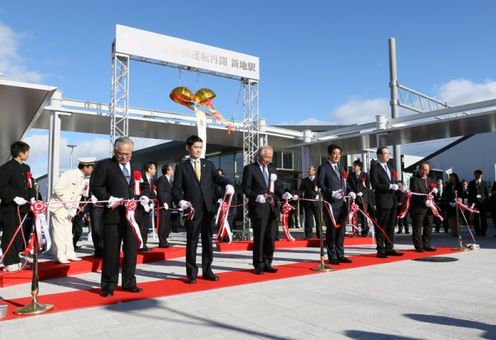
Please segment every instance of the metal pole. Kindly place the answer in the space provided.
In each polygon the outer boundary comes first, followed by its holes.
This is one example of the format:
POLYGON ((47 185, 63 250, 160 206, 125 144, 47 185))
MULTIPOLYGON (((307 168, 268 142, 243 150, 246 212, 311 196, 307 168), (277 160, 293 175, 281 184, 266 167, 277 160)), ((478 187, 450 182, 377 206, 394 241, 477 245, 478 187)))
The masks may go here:
POLYGON ((66 146, 70 148, 70 169, 74 168, 73 167, 73 156, 72 158, 74 148, 78 146, 74 144, 69 144, 66 146))
MULTIPOLYGON (((398 117, 398 88, 399 84, 397 78, 396 46, 395 38, 389 38, 389 55, 390 85, 390 96, 391 116, 393 119, 398 117)), ((401 154, 400 145, 393 145, 393 151, 395 166, 395 168, 398 174, 398 179, 402 179, 401 154)))

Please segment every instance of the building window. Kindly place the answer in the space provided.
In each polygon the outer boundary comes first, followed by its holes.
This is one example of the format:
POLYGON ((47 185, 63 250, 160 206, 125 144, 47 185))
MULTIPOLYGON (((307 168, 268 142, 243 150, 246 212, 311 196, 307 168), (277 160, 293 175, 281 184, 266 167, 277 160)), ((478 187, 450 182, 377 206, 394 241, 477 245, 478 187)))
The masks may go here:
POLYGON ((292 152, 274 152, 275 165, 277 169, 289 170, 293 170, 294 168, 294 156, 292 152))

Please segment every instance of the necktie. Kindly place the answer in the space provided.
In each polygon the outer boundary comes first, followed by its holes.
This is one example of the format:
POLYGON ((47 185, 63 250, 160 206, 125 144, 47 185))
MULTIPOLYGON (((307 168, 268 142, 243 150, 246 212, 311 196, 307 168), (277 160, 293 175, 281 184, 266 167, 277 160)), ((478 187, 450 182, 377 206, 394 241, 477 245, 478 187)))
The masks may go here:
POLYGON ((130 183, 130 174, 127 168, 127 163, 122 165, 122 171, 124 175, 124 177, 125 177, 128 184, 130 183))
POLYGON ((384 166, 384 168, 390 180, 391 180, 391 175, 388 167, 385 163, 384 166))
POLYGON ((263 174, 265 181, 265 182, 268 187, 269 181, 269 177, 268 173, 267 168, 265 165, 263 168, 263 174))
POLYGON ((194 170, 198 180, 199 182, 201 179, 201 175, 200 164, 199 160, 195 160, 194 163, 194 170))
POLYGON ((333 167, 334 171, 336 174, 338 179, 342 179, 340 177, 340 173, 339 173, 337 165, 334 165, 333 167))

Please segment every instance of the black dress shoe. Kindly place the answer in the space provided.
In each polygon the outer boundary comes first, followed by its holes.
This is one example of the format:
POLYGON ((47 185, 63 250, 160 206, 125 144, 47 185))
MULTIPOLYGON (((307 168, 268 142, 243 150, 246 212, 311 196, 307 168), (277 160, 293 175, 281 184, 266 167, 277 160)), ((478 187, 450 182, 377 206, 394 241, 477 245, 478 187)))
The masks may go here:
POLYGON ((433 252, 438 250, 432 247, 428 246, 429 247, 425 247, 422 249, 428 252, 433 252))
POLYGON ((424 252, 424 249, 420 248, 415 248, 415 251, 420 253, 424 252))
POLYGON ((203 274, 203 279, 211 281, 218 281, 220 278, 216 275, 213 273, 208 273, 204 275, 203 274))
POLYGON ((167 240, 163 243, 159 243, 158 248, 169 248, 170 246, 169 242, 167 240))
POLYGON ((197 281, 196 278, 188 277, 186 283, 191 284, 196 284, 197 281))
POLYGON ((403 256, 403 253, 399 252, 398 252, 395 250, 390 250, 386 251, 387 256, 403 256))
POLYGON ((141 248, 138 250, 144 252, 149 251, 149 248, 146 246, 141 248))
POLYGON ((125 291, 134 293, 138 293, 143 291, 143 289, 137 286, 132 286, 130 287, 123 287, 122 290, 125 291))
POLYGON ((334 259, 330 259, 329 262, 331 264, 337 265, 341 262, 337 259, 333 258, 334 259))
POLYGON ((262 266, 259 266, 255 267, 255 274, 260 275, 262 275, 264 272, 264 268, 262 266))
POLYGON ((265 272, 271 273, 275 273, 279 270, 275 268, 270 265, 266 265, 264 269, 265 272))
POLYGON ((386 253, 380 252, 378 252, 376 256, 379 258, 387 258, 387 257, 386 253))
POLYGON ((102 289, 101 293, 99 294, 103 297, 113 296, 114 291, 111 289, 102 289))
POLYGON ((352 261, 352 260, 348 258, 343 256, 344 257, 342 257, 338 259, 340 263, 351 263, 352 261))

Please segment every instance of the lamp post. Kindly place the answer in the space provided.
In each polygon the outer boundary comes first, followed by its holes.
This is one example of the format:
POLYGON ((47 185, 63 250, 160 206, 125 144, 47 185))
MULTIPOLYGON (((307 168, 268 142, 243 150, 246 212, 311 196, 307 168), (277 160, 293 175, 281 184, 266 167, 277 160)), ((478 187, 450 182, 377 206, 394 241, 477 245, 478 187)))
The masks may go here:
POLYGON ((74 168, 73 167, 73 163, 72 158, 74 148, 78 146, 74 144, 69 144, 66 146, 70 149, 69 153, 70 151, 70 169, 74 168))

